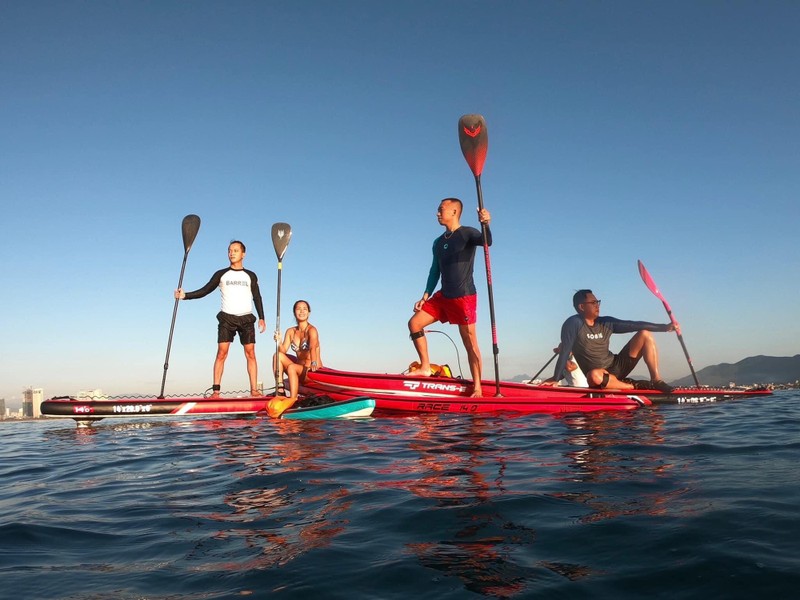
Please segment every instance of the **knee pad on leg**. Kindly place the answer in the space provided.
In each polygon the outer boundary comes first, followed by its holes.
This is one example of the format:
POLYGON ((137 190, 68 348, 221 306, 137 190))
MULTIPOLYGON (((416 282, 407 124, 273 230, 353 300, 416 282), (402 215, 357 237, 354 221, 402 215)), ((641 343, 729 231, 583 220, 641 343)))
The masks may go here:
POLYGON ((415 340, 425 336, 425 330, 421 330, 417 332, 410 333, 409 337, 411 340, 415 340))

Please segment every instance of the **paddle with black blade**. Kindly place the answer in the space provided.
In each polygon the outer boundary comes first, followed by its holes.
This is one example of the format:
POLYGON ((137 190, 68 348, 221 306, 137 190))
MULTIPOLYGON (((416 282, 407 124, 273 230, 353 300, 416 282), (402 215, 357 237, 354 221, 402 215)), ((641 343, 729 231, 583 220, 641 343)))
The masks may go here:
MULTIPOLYGON (((673 325, 677 325, 677 322, 668 303, 659 290, 656 284, 640 260, 638 262, 638 269, 643 281, 648 288, 662 303, 673 325)), ((675 330, 692 374, 696 386, 699 387, 700 385, 690 357, 681 333, 677 327, 675 330)))
POLYGON ((277 396, 281 378, 279 365, 280 337, 280 314, 282 263, 283 257, 288 247, 292 232, 290 224, 278 222, 272 225, 271 232, 272 241, 278 262, 277 267, 277 297, 276 320, 276 356, 274 368, 275 386, 275 395, 277 396))
MULTIPOLYGON (((178 289, 182 288, 182 283, 189 252, 199 230, 201 221, 199 216, 191 214, 184 217, 182 224, 182 236, 184 248, 184 255, 179 277, 178 289)), ((163 400, 169 358, 179 302, 176 297, 173 311, 167 346, 160 392, 158 398, 163 400)))
MULTIPOLYGON (((479 210, 484 209, 481 183, 481 175, 485 160, 488 147, 488 133, 484 118, 476 113, 461 116, 458 123, 458 130, 459 140, 462 152, 475 178, 479 210)), ((483 245, 485 261, 492 335, 494 366, 496 389, 496 396, 500 396, 499 361, 498 357, 499 351, 497 339, 489 247, 487 241, 487 227, 486 223, 481 223, 482 232, 484 241, 483 245)))

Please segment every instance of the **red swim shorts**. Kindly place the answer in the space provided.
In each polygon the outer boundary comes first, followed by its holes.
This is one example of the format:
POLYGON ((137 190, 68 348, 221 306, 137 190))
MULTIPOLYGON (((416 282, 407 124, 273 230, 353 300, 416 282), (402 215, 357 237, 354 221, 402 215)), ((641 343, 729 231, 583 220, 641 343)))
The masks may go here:
POLYGON ((443 323, 451 323, 456 325, 469 324, 475 323, 477 319, 477 294, 455 298, 446 298, 439 292, 437 292, 422 305, 422 310, 433 316, 437 320, 443 323))

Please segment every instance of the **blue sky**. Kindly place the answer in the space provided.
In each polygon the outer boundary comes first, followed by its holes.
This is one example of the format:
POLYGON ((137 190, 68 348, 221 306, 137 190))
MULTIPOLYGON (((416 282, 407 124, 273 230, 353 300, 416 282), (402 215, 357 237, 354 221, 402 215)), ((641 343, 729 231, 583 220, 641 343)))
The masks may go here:
MULTIPOLYGON (((185 214, 198 213, 203 223, 187 263, 184 288, 195 289, 226 263, 226 244, 237 237, 249 246, 245 264, 259 275, 269 327, 256 344, 263 380, 268 382, 277 304, 277 261, 269 238, 272 222, 290 222, 294 233, 283 263, 281 329, 291 324, 292 301, 309 299, 328 367, 398 373, 416 358, 405 325, 426 283, 432 240, 442 232, 434 217, 439 199, 455 195, 466 202, 464 224, 475 225, 475 181, 460 152, 455 124, 464 113, 485 115, 490 147, 481 183, 495 238, 491 259, 502 378, 534 372, 550 357, 575 289, 589 286, 603 302, 603 315, 666 322, 664 308, 642 283, 635 264, 641 258, 678 317, 696 368, 760 354, 796 355, 800 328, 793 316, 798 297, 797 196, 800 180, 800 79, 800 4, 793 2, 303 2, 33 2, 5 2, 0 9, 0 185, 3 336, 0 396, 15 405, 24 386, 44 387, 46 397, 99 387, 108 393, 158 393, 183 248, 179 228, 185 214)), ((180 304, 168 372, 167 393, 199 392, 211 384, 219 296, 180 304)), ((480 253, 475 259, 480 308, 478 328, 487 379, 493 377, 485 268, 480 253)), ((666 379, 689 374, 674 334, 658 334, 666 379)), ((244 358, 237 341, 228 360, 224 388, 246 389, 244 358)), ((443 335, 430 334, 433 361, 458 365, 453 345, 443 335)), ((459 343, 454 327, 440 326, 459 343)))

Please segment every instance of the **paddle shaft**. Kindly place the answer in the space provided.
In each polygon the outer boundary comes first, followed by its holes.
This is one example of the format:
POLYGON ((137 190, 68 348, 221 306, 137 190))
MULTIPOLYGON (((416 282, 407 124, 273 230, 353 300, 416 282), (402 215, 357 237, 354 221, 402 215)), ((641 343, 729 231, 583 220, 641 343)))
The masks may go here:
POLYGON ((553 355, 542 367, 530 380, 531 382, 535 380, 547 367, 558 355, 558 353, 554 353, 553 355))
POLYGON ((275 395, 278 396, 278 389, 281 382, 280 349, 281 342, 280 341, 281 330, 280 323, 280 306, 281 294, 282 272, 282 260, 278 259, 277 276, 277 293, 276 316, 276 346, 274 371, 275 385, 275 395))
MULTIPOLYGON (((700 384, 693 365, 692 360, 689 354, 682 335, 676 328, 676 333, 689 367, 696 386, 699 388, 700 384)), ((676 320, 672 313, 670 306, 663 298, 661 298, 662 302, 671 322, 675 325, 676 320)))
MULTIPOLYGON (((177 313, 180 300, 176 298, 175 300, 168 339, 161 385, 159 399, 163 399, 168 367, 169 367, 169 359, 177 313)), ((189 249, 185 250, 180 272, 178 284, 178 289, 182 288, 182 282, 188 257, 189 249)))
MULTIPOLYGON (((499 350, 497 338, 495 313, 489 248, 487 240, 488 236, 488 227, 486 223, 481 223, 481 227, 483 239, 483 246, 485 262, 490 316, 492 339, 493 356, 496 390, 496 396, 501 396, 500 389, 499 366, 499 350)), ((479 211, 484 209, 480 173, 475 178, 479 211)))

